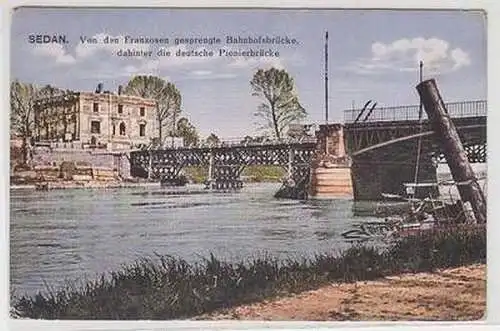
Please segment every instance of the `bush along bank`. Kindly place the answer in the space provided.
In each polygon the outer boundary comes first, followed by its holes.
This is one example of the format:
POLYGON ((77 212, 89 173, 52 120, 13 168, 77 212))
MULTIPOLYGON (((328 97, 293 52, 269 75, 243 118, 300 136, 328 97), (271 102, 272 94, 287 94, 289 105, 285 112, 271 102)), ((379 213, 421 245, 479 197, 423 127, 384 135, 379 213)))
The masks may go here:
POLYGON ((159 263, 149 259, 142 259, 117 271, 90 282, 79 288, 69 286, 56 292, 40 293, 31 297, 16 299, 13 306, 19 317, 43 319, 183 319, 242 304, 246 304, 277 296, 313 289, 332 282, 350 282, 375 279, 388 275, 406 272, 420 272, 475 263, 486 263, 486 233, 483 228, 473 231, 453 231, 446 233, 426 233, 403 238, 384 250, 362 245, 356 245, 337 255, 320 254, 311 259, 279 261, 269 256, 242 263, 226 263, 213 256, 198 264, 190 264, 183 260, 168 256, 160 257, 159 263))

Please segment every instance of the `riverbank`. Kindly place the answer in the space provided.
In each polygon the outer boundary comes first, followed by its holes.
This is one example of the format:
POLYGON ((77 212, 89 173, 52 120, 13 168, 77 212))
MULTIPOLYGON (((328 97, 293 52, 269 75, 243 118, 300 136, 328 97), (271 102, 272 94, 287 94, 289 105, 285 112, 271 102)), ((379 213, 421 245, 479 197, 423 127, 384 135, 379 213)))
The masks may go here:
POLYGON ((380 320, 390 321, 427 320, 476 320, 484 318, 486 307, 486 264, 474 264, 467 266, 438 270, 431 273, 404 274, 395 276, 388 276, 374 281, 358 282, 351 284, 331 283, 316 290, 308 291, 294 295, 262 302, 219 311, 195 318, 195 320, 259 320, 274 321, 297 320, 322 321, 339 321, 346 320, 357 321, 380 320))
MULTIPOLYGON (((12 175, 10 189, 15 190, 24 189, 22 190, 49 189, 75 189, 79 188, 98 189, 133 188, 140 187, 160 187, 160 182, 149 182, 145 180, 128 181, 118 180, 97 180, 93 179, 81 180, 40 180, 32 171, 23 177, 20 173, 12 175)), ((281 167, 275 166, 249 166, 242 172, 242 180, 247 183, 255 183, 266 182, 273 183, 281 181, 285 173, 281 167)), ((208 168, 204 167, 186 167, 184 171, 189 180, 194 184, 203 184, 208 176, 208 168)))
MULTIPOLYGON (((202 262, 191 264, 182 259, 169 256, 161 257, 156 260, 144 259, 88 283, 81 287, 70 285, 55 292, 41 292, 33 296, 13 298, 13 307, 20 317, 51 319, 189 319, 236 307, 320 289, 332 283, 350 285, 366 281, 382 280, 386 277, 407 273, 433 272, 440 269, 486 262, 486 232, 483 228, 472 231, 452 231, 445 233, 423 233, 403 238, 394 242, 386 248, 377 248, 367 245, 356 245, 338 254, 326 253, 316 255, 313 259, 279 260, 268 256, 238 263, 226 263, 212 255, 202 262)), ((417 304, 426 305, 426 297, 416 297, 417 304)), ((380 318, 392 318, 388 313, 380 318)))
MULTIPOLYGON (((47 186, 42 189, 46 190, 59 189, 75 189, 79 188, 96 189, 106 189, 125 188, 148 187, 160 187, 160 182, 136 182, 114 181, 55 181, 53 182, 44 182, 47 186)), ((11 190, 17 190, 24 189, 33 190, 37 189, 37 186, 42 185, 42 182, 37 184, 11 184, 10 187, 11 190)))

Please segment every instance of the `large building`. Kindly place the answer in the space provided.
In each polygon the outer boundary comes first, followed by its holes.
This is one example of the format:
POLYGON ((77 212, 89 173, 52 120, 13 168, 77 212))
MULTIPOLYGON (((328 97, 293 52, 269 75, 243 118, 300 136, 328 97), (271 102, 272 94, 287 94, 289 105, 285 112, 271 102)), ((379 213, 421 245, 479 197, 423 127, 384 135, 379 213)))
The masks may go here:
POLYGON ((68 148, 97 148, 110 150, 134 148, 142 144, 149 144, 151 139, 158 136, 157 123, 155 115, 155 101, 134 96, 123 95, 120 88, 118 94, 107 92, 101 92, 103 86, 99 86, 95 93, 80 92, 76 93, 67 93, 48 98, 38 100, 35 104, 35 141, 63 145, 68 148))

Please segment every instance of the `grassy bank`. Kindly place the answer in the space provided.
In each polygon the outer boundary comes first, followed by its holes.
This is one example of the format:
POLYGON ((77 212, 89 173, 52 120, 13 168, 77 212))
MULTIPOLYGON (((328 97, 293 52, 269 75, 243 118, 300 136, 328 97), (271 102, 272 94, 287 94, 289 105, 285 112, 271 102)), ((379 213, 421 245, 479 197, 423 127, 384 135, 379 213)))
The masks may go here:
MULTIPOLYGON (((248 166, 243 169, 242 175, 252 182, 279 182, 284 177, 286 172, 282 167, 276 166, 248 166)), ((192 180, 196 184, 203 183, 207 179, 208 175, 208 168, 206 167, 189 166, 189 167, 182 168, 186 176, 192 180)))
POLYGON ((271 257, 267 257, 239 263, 226 263, 213 256, 198 264, 190 264, 183 260, 173 257, 163 257, 157 262, 147 259, 143 259, 79 288, 68 287, 53 293, 40 293, 32 297, 23 297, 16 300, 13 306, 21 317, 53 319, 182 319, 211 312, 215 310, 258 301, 277 296, 316 288, 331 282, 349 282, 375 279, 383 276, 405 272, 419 272, 480 262, 484 264, 486 257, 486 230, 461 231, 447 233, 423 234, 406 238, 396 242, 384 250, 358 245, 338 254, 320 254, 311 259, 279 261, 271 257))
POLYGON ((280 182, 286 174, 285 169, 279 166, 248 166, 243 170, 242 175, 249 177, 251 181, 256 182, 280 182))

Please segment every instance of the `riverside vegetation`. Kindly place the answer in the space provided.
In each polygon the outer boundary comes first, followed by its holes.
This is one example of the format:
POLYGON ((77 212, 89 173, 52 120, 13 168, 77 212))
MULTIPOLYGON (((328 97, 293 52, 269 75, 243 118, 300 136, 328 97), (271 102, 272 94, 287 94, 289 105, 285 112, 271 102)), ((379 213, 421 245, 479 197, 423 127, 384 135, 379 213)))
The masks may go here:
MULTIPOLYGON (((248 177, 248 181, 255 182, 279 182, 286 175, 286 171, 282 167, 278 166, 248 166, 243 169, 242 174, 243 177, 248 177)), ((198 184, 202 183, 207 179, 208 175, 208 168, 206 167, 189 166, 183 169, 187 177, 191 179, 194 183, 198 184)))
POLYGON ((486 232, 483 228, 472 230, 455 230, 448 232, 423 233, 399 239, 385 248, 377 248, 364 244, 355 244, 350 248, 338 254, 329 253, 319 254, 310 259, 280 261, 269 256, 238 263, 223 262, 212 255, 202 262, 191 264, 182 259, 169 256, 158 256, 159 261, 144 258, 80 287, 70 286, 59 290, 13 299, 12 307, 17 317, 51 319, 185 319, 227 308, 260 301, 274 297, 315 289, 332 282, 350 282, 371 280, 390 275, 411 272, 422 272, 477 263, 486 263, 486 232))

